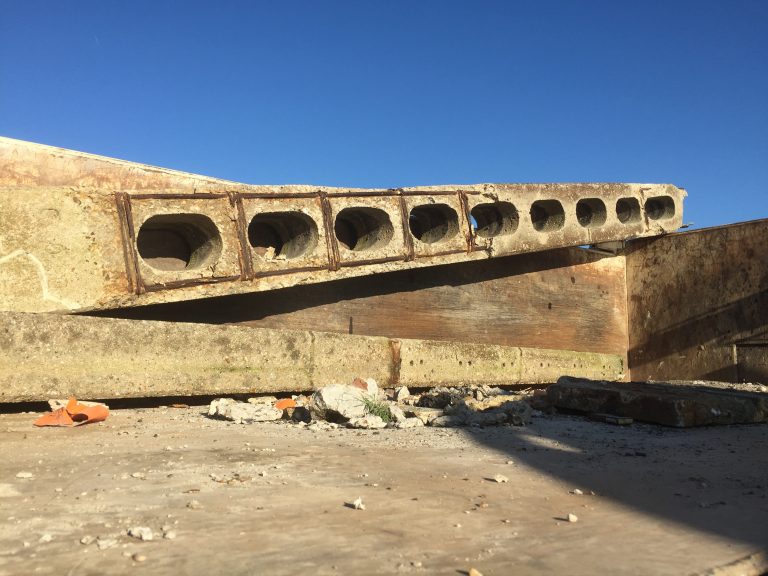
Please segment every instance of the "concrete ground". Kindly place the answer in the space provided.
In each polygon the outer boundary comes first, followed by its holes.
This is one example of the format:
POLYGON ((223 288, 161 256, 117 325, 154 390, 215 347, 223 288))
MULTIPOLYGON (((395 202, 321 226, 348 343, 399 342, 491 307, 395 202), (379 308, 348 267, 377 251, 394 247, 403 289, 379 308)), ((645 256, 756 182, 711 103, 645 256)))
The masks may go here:
POLYGON ((105 574, 462 574, 474 568, 485 575, 524 574, 696 574, 768 548, 768 425, 679 430, 638 424, 623 428, 563 415, 537 417, 529 427, 361 431, 346 429, 312 431, 283 422, 243 425, 208 419, 201 407, 163 407, 114 410, 107 422, 73 429, 33 428, 34 413, 0 414, 0 574, 100 575, 105 574), (125 533, 136 526, 150 528, 153 539, 142 541, 125 533), (361 497, 365 511, 344 506, 361 497), (578 522, 567 522, 568 513, 578 516, 578 522))

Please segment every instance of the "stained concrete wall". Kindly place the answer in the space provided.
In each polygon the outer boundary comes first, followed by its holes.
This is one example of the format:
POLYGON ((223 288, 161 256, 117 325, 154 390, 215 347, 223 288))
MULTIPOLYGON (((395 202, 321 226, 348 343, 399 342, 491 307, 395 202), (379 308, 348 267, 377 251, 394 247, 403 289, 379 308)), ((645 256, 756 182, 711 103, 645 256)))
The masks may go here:
POLYGON ((660 234, 680 227, 685 191, 670 185, 636 184, 491 184, 370 190, 299 186, 250 186, 6 139, 0 139, 0 311, 63 312, 105 309, 259 291, 361 275, 660 234))
POLYGON ((476 383, 503 385, 551 382, 563 374, 594 379, 621 379, 624 375, 623 359, 618 355, 373 337, 314 332, 71 316, 0 312, 0 402, 43 400, 74 395, 83 398, 115 398, 309 391, 333 382, 349 382, 356 377, 372 377, 384 385, 403 384, 414 387, 476 383))
POLYGON ((679 380, 696 379, 734 382, 747 381, 768 383, 768 370, 760 368, 760 353, 768 347, 768 220, 759 220, 632 242, 626 255, 627 271, 629 343, 628 357, 632 380, 679 380))

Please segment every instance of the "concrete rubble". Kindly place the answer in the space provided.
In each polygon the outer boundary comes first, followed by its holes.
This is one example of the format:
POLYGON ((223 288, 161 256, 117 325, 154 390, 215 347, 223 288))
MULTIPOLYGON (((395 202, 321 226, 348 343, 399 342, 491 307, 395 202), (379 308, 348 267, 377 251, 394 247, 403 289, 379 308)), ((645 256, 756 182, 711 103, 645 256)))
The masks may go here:
POLYGON ((219 417, 239 423, 248 423, 277 420, 282 417, 283 411, 273 406, 266 404, 258 404, 237 402, 231 399, 223 398, 214 401, 210 404, 208 415, 214 417, 219 417))
POLYGON ((208 411, 209 417, 226 419, 239 424, 281 420, 287 420, 310 429, 333 429, 341 425, 349 428, 368 429, 396 428, 403 429, 425 426, 440 427, 454 427, 467 426, 478 427, 502 425, 524 426, 530 422, 533 412, 531 407, 532 391, 514 392, 491 386, 438 387, 405 396, 400 392, 402 388, 381 389, 375 380, 357 378, 350 384, 329 384, 308 395, 293 395, 289 407, 281 409, 277 407, 285 401, 271 396, 250 398, 246 401, 238 401, 231 398, 219 398, 211 402, 208 411))
POLYGON ((329 384, 308 395, 295 395, 288 399, 279 400, 273 396, 253 397, 244 402, 228 398, 215 399, 209 406, 208 415, 242 424, 269 421, 288 421, 311 430, 332 430, 340 427, 374 430, 387 428, 406 429, 427 426, 438 428, 456 427, 523 426, 529 424, 534 414, 553 414, 558 411, 581 412, 593 420, 618 425, 628 425, 635 421, 680 427, 720 424, 758 423, 768 421, 768 398, 759 385, 719 385, 703 386, 704 382, 667 384, 653 383, 621 383, 587 380, 564 377, 555 384, 542 388, 517 391, 483 385, 426 388, 403 396, 402 387, 381 389, 374 379, 356 379, 350 384, 329 384))

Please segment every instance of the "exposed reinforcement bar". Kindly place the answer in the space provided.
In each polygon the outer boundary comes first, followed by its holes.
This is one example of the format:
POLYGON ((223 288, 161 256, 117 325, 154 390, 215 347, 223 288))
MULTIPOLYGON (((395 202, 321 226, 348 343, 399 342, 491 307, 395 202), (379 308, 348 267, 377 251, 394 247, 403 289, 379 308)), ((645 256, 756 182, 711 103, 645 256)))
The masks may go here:
POLYGON ((46 155, 62 154, 46 147, 0 138, 0 208, 0 310, 32 312, 94 310, 266 290, 310 282, 318 282, 401 269, 622 240, 671 232, 680 227, 685 191, 670 185, 614 184, 492 184, 372 190, 295 186, 250 186, 209 179, 66 151, 73 161, 87 159, 77 173, 57 178, 24 178, 24 168, 35 175, 51 164, 46 155), (19 149, 28 154, 27 160, 40 166, 19 166, 19 149), (83 171, 95 175, 83 185, 83 171), (151 181, 162 188, 146 190, 151 181), (68 178, 79 185, 61 185, 68 178))

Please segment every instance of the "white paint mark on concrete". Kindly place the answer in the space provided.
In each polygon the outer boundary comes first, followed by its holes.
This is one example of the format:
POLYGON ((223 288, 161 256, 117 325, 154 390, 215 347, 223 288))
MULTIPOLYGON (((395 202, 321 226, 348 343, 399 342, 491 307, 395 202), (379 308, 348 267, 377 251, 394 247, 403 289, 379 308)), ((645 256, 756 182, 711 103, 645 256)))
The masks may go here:
POLYGON ((39 277, 40 281, 42 296, 43 300, 49 301, 62 306, 70 310, 76 309, 80 307, 78 303, 58 297, 50 292, 47 274, 41 261, 32 254, 20 249, 4 256, 0 256, 0 265, 4 264, 17 258, 26 257, 32 264, 39 277))

